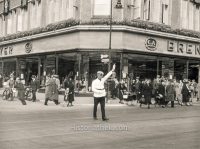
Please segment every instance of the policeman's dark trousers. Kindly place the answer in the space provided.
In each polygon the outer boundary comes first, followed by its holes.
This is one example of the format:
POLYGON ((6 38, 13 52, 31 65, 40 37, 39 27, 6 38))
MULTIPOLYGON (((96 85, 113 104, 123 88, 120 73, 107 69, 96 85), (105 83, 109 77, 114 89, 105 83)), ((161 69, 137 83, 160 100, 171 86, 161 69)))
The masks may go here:
POLYGON ((36 91, 33 90, 32 93, 32 101, 36 101, 36 91))
POLYGON ((102 119, 106 118, 105 113, 105 97, 94 97, 94 103, 93 116, 95 119, 97 116, 97 109, 99 102, 101 106, 102 119))

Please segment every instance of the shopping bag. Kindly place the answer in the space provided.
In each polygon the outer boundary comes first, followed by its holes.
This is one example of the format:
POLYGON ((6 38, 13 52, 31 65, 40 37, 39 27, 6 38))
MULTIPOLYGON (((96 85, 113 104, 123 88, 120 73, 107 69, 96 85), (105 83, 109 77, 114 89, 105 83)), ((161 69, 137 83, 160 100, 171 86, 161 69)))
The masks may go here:
POLYGON ((140 103, 144 103, 145 101, 145 99, 143 95, 140 99, 140 103))

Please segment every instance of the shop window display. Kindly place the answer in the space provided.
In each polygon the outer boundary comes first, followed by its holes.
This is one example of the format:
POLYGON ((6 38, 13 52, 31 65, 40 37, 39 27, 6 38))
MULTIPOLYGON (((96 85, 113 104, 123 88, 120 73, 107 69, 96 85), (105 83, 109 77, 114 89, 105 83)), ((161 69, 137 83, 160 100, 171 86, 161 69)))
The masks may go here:
POLYGON ((4 82, 5 81, 8 79, 9 79, 10 74, 14 72, 16 76, 16 61, 15 60, 13 61, 4 61, 3 68, 4 73, 3 71, 4 82))
POLYGON ((174 64, 174 78, 177 80, 182 80, 186 78, 188 78, 187 73, 187 60, 181 59, 175 59, 174 64))
POLYGON ((200 81, 198 80, 199 72, 200 62, 198 61, 193 60, 189 60, 188 71, 188 79, 193 80, 195 80, 196 82, 200 81))
POLYGON ((133 79, 137 77, 138 75, 142 81, 143 80, 147 78, 148 79, 154 79, 156 77, 157 73, 157 57, 153 56, 140 55, 134 54, 133 55, 129 55, 128 59, 129 67, 128 73, 133 75, 131 75, 133 79))

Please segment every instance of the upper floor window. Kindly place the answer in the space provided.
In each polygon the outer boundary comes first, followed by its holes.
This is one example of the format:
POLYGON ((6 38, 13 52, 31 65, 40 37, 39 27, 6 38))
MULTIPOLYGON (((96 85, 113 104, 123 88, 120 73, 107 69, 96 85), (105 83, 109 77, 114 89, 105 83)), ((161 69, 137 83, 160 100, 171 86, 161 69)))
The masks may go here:
POLYGON ((25 10, 18 9, 17 15, 18 13, 17 18, 17 31, 23 31, 23 11, 25 10))
POLYGON ((3 26, 3 17, 4 16, 0 15, 0 29, 1 27, 0 33, 0 37, 3 36, 3 29, 4 31, 3 26))
POLYGON ((48 0, 47 3, 47 7, 46 14, 47 12, 46 19, 46 24, 54 23, 55 22, 68 19, 70 18, 74 18, 75 16, 75 8, 74 6, 75 0, 48 0))
POLYGON ((199 19, 197 17, 197 21, 195 18, 197 14, 198 16, 200 15, 196 13, 198 13, 198 7, 196 7, 196 4, 189 0, 181 0, 181 27, 187 29, 191 29, 191 30, 195 29, 195 25, 199 19))
POLYGON ((144 20, 150 20, 150 0, 144 0, 144 9, 143 13, 144 17, 144 20))
POLYGON ((141 17, 141 12, 142 0, 131 0, 131 1, 130 5, 127 5, 131 8, 132 12, 132 18, 135 19, 140 19, 141 17))
POLYGON ((168 24, 169 24, 169 0, 163 0, 162 3, 161 11, 162 9, 161 14, 161 23, 168 24))
POLYGON ((99 16, 103 16, 101 15, 107 16, 105 15, 110 15, 111 1, 112 0, 94 0, 94 15, 99 16))
POLYGON ((195 30, 198 31, 200 30, 200 10, 199 5, 196 6, 195 15, 195 19, 194 17, 195 23, 195 30))

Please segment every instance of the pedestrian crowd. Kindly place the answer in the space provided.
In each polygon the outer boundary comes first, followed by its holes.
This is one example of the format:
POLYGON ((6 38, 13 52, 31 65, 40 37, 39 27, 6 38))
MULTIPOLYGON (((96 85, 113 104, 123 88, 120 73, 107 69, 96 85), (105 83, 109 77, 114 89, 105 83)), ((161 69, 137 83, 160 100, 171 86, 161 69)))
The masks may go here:
MULTIPOLYGON (((194 99, 199 100, 200 96, 200 84, 192 80, 185 79, 181 80, 171 79, 158 76, 153 80, 149 79, 145 79, 141 80, 139 76, 134 79, 125 78, 120 81, 117 80, 116 76, 115 67, 115 63, 110 71, 104 77, 104 73, 101 71, 97 71, 97 79, 93 80, 91 88, 93 92, 94 100, 93 116, 94 120, 97 120, 97 108, 99 103, 101 105, 102 119, 104 121, 110 120, 106 116, 105 111, 105 107, 106 97, 108 97, 108 93, 105 85, 107 82, 109 88, 112 99, 119 98, 119 104, 135 105, 132 103, 138 103, 142 107, 143 105, 147 105, 149 110, 151 104, 157 105, 160 107, 165 108, 170 102, 172 109, 174 106, 174 101, 177 101, 179 105, 184 106, 191 106, 194 99)), ((45 84, 45 98, 44 105, 48 106, 48 101, 53 101, 56 105, 60 105, 59 98, 59 92, 62 86, 64 89, 64 102, 67 107, 73 106, 75 85, 74 84, 73 75, 67 75, 64 80, 62 84, 60 83, 59 76, 54 73, 46 75, 45 84)), ((14 90, 17 89, 18 93, 17 97, 23 105, 26 105, 25 96, 27 96, 27 92, 31 92, 31 99, 34 103, 37 99, 36 94, 40 87, 40 83, 38 77, 32 74, 31 80, 29 84, 30 86, 28 91, 26 87, 24 79, 19 77, 15 78, 14 73, 11 73, 6 82, 7 86, 4 92, 7 91, 9 94, 10 101, 14 99, 13 93, 17 91, 14 90)), ((2 84, 2 77, 0 74, 0 80, 2 84)))
POLYGON ((136 77, 136 79, 133 79, 128 83, 123 80, 119 82, 116 81, 116 78, 114 78, 111 84, 116 84, 111 86, 111 97, 114 98, 117 94, 118 91, 119 103, 123 104, 125 103, 129 105, 133 105, 134 100, 135 101, 140 104, 140 108, 144 104, 148 105, 148 108, 150 108, 150 105, 153 103, 160 106, 164 108, 171 102, 171 107, 174 107, 174 101, 177 101, 179 105, 191 106, 192 105, 192 101, 195 99, 199 100, 200 94, 199 89, 200 91, 200 85, 194 80, 183 79, 183 80, 170 79, 162 77, 159 75, 156 76, 158 77, 153 80, 147 79, 145 79, 141 81, 139 77, 136 77))
MULTIPOLYGON (((20 77, 15 77, 14 72, 12 72, 7 78, 3 84, 3 80, 1 88, 4 85, 3 97, 1 98, 6 99, 12 101, 14 100, 14 94, 17 90, 17 98, 21 101, 22 105, 26 105, 27 104, 25 100, 27 99, 28 94, 29 94, 31 98, 30 100, 34 102, 36 102, 37 97, 36 96, 36 91, 37 93, 40 87, 40 83, 38 77, 34 75, 31 76, 31 80, 28 87, 27 85, 26 87, 24 79, 20 77), (30 91, 30 95, 29 93, 30 91)), ((58 75, 53 74, 49 74, 46 76, 45 89, 45 100, 44 105, 48 106, 48 101, 52 101, 57 105, 59 105, 60 104, 59 99, 59 92, 61 88, 61 84, 58 75)), ((66 77, 63 83, 63 86, 65 90, 64 93, 64 100, 67 106, 73 106, 74 96, 74 84, 73 77, 71 76, 66 76, 66 77)))

